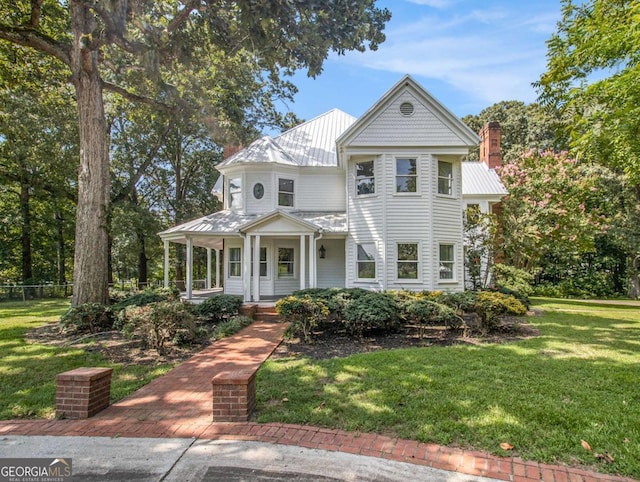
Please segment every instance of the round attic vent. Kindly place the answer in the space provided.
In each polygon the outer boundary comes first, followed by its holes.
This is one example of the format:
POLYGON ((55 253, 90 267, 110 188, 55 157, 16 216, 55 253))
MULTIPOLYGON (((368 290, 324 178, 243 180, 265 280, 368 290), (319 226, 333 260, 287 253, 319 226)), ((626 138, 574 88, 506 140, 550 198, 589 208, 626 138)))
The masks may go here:
POLYGON ((403 102, 400 106, 400 111, 403 116, 411 116, 414 112, 414 105, 409 102, 403 102))

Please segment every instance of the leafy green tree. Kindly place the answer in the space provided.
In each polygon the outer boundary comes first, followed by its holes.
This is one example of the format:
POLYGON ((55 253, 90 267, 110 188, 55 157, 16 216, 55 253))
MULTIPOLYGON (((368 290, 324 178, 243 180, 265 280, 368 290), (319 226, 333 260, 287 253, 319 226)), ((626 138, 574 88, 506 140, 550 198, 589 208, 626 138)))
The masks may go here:
MULTIPOLYGON (((6 278, 27 284, 37 281, 57 279, 60 283, 66 281, 67 262, 67 248, 73 237, 67 232, 73 217, 73 204, 75 200, 74 180, 77 168, 77 130, 74 123, 75 107, 69 100, 70 92, 64 74, 52 60, 35 52, 19 55, 20 47, 1 45, 0 66, 0 183, 4 184, 3 196, 12 197, 17 202, 11 222, 14 235, 1 239, 8 252, 13 250, 13 256, 3 257, 3 262, 14 263, 20 266, 20 276, 14 274, 6 278), (45 78, 49 83, 47 88, 41 88, 45 78), (16 253, 18 243, 20 254, 16 253)), ((13 202, 5 197, 5 206, 13 202)))
MULTIPOLYGON (((210 116, 210 124, 225 132, 243 124, 245 111, 231 103, 220 106, 216 99, 229 86, 222 83, 215 89, 202 89, 200 83, 210 72, 211 66, 225 65, 227 58, 235 61, 248 60, 255 67, 252 71, 267 73, 261 78, 265 88, 276 96, 286 94, 279 78, 280 72, 290 73, 297 69, 307 69, 311 76, 320 73, 323 62, 331 50, 342 54, 349 50, 375 49, 384 39, 382 31, 391 14, 375 7, 374 0, 351 2, 328 0, 312 2, 292 2, 288 0, 244 0, 210 3, 198 1, 74 0, 67 2, 14 0, 0 5, 0 39, 45 53, 65 65, 69 71, 77 102, 80 149, 73 305, 91 302, 107 303, 108 294, 108 223, 110 190, 109 167, 109 142, 104 100, 104 91, 114 92, 134 101, 146 101, 175 112, 194 110, 210 116)), ((238 77, 232 75, 227 83, 233 85, 238 77)), ((253 111, 264 118, 259 108, 253 111)))
MULTIPOLYGON (((570 0, 562 0, 562 19, 558 25, 558 31, 548 40, 547 69, 537 84, 542 101, 559 109, 565 121, 565 127, 569 135, 573 155, 579 158, 599 163, 625 175, 633 188, 631 194, 637 206, 640 201, 640 92, 637 87, 640 83, 640 71, 637 64, 640 59, 640 37, 637 33, 640 5, 635 1, 590 0, 578 3, 570 0)), ((640 245, 634 236, 629 240, 628 247, 632 294, 637 297, 640 293, 638 276, 640 245)), ((637 225, 640 217, 627 219, 627 224, 637 225)))
POLYGON ((624 178, 601 166, 580 162, 564 153, 530 151, 519 159, 504 166, 499 173, 509 192, 503 203, 503 247, 506 264, 538 274, 538 281, 556 284, 565 279, 582 277, 584 286, 590 284, 602 273, 608 273, 606 283, 609 287, 601 290, 601 294, 610 294, 617 289, 621 289, 620 282, 612 273, 624 271, 624 267, 607 259, 614 252, 624 252, 624 241, 629 233, 627 209, 635 209, 629 203, 624 178))
MULTIPOLYGON (((467 115, 462 120, 473 130, 478 133, 487 122, 499 122, 501 127, 501 146, 503 159, 507 162, 515 159, 522 153, 530 149, 550 149, 559 150, 566 147, 559 128, 560 122, 559 117, 554 109, 546 108, 536 103, 526 104, 520 101, 501 101, 483 110, 477 115, 467 115)), ((469 156, 469 160, 478 160, 480 151, 477 147, 469 156)))

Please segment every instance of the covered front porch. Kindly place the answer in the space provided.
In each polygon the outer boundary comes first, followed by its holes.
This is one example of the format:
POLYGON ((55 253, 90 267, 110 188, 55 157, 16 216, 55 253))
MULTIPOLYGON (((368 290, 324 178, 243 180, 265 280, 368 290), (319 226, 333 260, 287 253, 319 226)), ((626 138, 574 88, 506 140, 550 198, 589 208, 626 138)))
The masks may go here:
POLYGON ((345 230, 334 228, 344 226, 342 213, 318 213, 308 214, 306 219, 300 215, 278 210, 264 215, 251 215, 233 214, 224 211, 159 233, 165 244, 164 277, 165 286, 169 286, 169 242, 180 243, 186 245, 186 289, 185 298, 191 300, 204 295, 193 291, 193 248, 205 248, 207 252, 207 269, 205 293, 217 288, 226 294, 240 295, 245 302, 257 302, 275 299, 301 289, 321 287, 345 286, 345 230), (215 266, 215 277, 211 275, 215 266))

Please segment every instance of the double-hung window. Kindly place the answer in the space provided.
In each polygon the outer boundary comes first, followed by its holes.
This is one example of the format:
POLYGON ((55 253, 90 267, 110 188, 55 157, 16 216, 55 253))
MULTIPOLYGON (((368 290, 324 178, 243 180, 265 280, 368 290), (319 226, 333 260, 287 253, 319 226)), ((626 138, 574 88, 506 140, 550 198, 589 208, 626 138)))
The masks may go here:
MULTIPOLYGON (((259 269, 261 278, 262 277, 266 277, 267 275, 267 248, 265 247, 261 247, 260 250, 260 265, 259 269)), ((254 260, 253 249, 252 251, 252 256, 251 273, 253 277, 253 266, 254 260)))
POLYGON ((278 182, 278 205, 285 207, 294 207, 294 180, 288 179, 280 178, 278 182))
POLYGON ((230 247, 228 253, 229 251, 229 263, 228 261, 229 269, 229 277, 241 277, 242 270, 241 255, 241 248, 237 247, 230 247))
POLYGON ((376 274, 375 245, 374 243, 357 244, 357 279, 375 279, 376 274))
POLYGON ((355 183, 356 187, 356 193, 359 197, 360 195, 375 194, 375 175, 374 160, 369 161, 359 162, 355 164, 356 174, 356 179, 355 183))
POLYGON ((243 201, 242 196, 242 178, 232 178, 229 182, 230 208, 237 208, 242 208, 243 201))
POLYGON ((417 160, 414 158, 396 158, 396 192, 401 193, 413 193, 417 192, 417 160))
POLYGON ((295 272, 294 269, 294 248, 278 248, 278 277, 293 277, 295 272))
POLYGON ((441 194, 451 196, 453 193, 452 185, 453 183, 453 166, 451 162, 438 161, 438 194, 441 194))
POLYGON ((418 279, 418 253, 419 251, 417 243, 397 243, 397 279, 418 279))
POLYGON ((439 244, 439 280, 453 280, 455 271, 455 259, 454 244, 439 244))

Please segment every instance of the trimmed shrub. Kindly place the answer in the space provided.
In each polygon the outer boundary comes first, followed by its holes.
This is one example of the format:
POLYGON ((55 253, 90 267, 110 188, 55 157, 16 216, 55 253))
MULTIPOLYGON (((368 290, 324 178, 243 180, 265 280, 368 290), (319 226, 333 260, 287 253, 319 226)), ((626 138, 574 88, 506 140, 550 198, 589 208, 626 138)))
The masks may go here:
POLYGON ((152 303, 163 301, 171 301, 177 299, 176 293, 171 289, 159 288, 161 289, 148 289, 129 296, 125 298, 112 306, 115 313, 129 306, 143 306, 152 303))
POLYGON ((436 302, 425 299, 416 299, 407 302, 404 308, 404 312, 408 315, 409 319, 418 325, 419 337, 423 338, 426 326, 433 325, 444 325, 451 329, 460 329, 464 324, 463 320, 458 316, 453 308, 436 302))
POLYGON ((376 330, 389 332, 394 331, 398 328, 398 320, 399 306, 392 293, 382 293, 363 290, 365 292, 350 300, 345 304, 343 322, 348 333, 355 336, 361 337, 365 331, 376 330))
POLYGON ((329 315, 330 311, 325 300, 320 298, 313 298, 308 295, 293 295, 278 300, 275 307, 277 312, 287 321, 291 323, 290 331, 294 333, 302 332, 305 341, 309 342, 314 328, 316 328, 319 322, 326 319, 329 315))
POLYGON ((238 332, 243 328, 252 324, 254 320, 250 317, 238 315, 220 323, 214 330, 213 338, 216 340, 230 336, 238 332))
POLYGON ((191 340, 195 339, 196 333, 195 317, 190 305, 177 301, 164 301, 143 306, 130 306, 124 309, 122 330, 124 334, 130 337, 138 336, 145 342, 146 346, 161 350, 167 341, 173 339, 179 331, 186 334, 180 335, 181 339, 189 338, 191 340))
POLYGON ((485 331, 490 331, 495 330, 498 326, 500 317, 505 315, 520 316, 525 315, 527 310, 525 306, 513 296, 497 292, 482 291, 477 294, 476 299, 475 311, 480 318, 481 322, 481 328, 485 331))
POLYGON ((113 329, 114 321, 113 312, 108 306, 97 303, 87 303, 72 307, 60 318, 60 323, 63 328, 67 330, 71 330, 80 333, 96 333, 113 329))
POLYGON ((534 292, 533 286, 534 280, 534 276, 529 272, 510 266, 502 264, 495 264, 492 268, 492 272, 494 279, 494 283, 498 291, 505 294, 511 294, 528 307, 530 304, 529 298, 534 292))
POLYGON ((239 314, 239 310, 243 302, 240 296, 221 294, 208 298, 196 307, 196 312, 208 322, 216 324, 229 319, 239 314))
POLYGON ((472 291, 465 291, 463 292, 440 292, 439 296, 434 300, 439 303, 443 304, 455 310, 459 315, 465 312, 473 312, 476 304, 476 292, 472 291))

